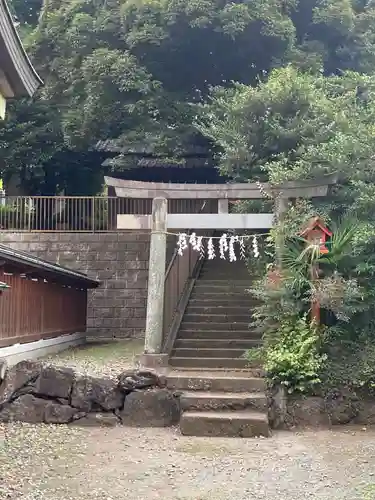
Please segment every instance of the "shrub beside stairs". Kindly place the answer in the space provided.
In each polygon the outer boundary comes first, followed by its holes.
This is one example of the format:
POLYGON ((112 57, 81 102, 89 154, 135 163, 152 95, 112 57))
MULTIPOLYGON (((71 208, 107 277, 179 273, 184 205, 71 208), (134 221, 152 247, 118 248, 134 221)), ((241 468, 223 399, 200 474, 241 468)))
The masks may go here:
POLYGON ((240 261, 233 263, 217 259, 205 262, 192 292, 169 362, 171 370, 167 378, 168 388, 182 391, 181 402, 183 411, 180 424, 182 434, 193 436, 228 436, 248 437, 269 435, 268 412, 265 381, 261 368, 250 365, 243 356, 246 350, 259 346, 261 339, 259 335, 249 329, 250 311, 253 300, 246 290, 252 282, 244 262, 240 261))

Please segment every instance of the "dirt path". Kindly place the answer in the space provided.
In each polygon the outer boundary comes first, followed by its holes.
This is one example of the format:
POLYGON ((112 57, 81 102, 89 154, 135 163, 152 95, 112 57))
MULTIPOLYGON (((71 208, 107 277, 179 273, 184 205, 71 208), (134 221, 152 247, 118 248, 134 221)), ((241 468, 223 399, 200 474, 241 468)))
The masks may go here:
POLYGON ((294 433, 276 433, 271 439, 214 439, 181 437, 175 429, 141 429, 123 428, 105 429, 40 426, 14 424, 0 428, 0 498, 16 500, 126 500, 285 500, 339 500, 375 500, 375 430, 347 429, 343 430, 294 433))

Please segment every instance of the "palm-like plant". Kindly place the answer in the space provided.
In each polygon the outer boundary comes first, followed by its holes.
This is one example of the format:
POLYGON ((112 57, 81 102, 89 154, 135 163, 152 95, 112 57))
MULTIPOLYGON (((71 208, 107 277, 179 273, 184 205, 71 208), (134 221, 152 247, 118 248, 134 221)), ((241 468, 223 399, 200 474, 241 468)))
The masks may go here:
POLYGON ((303 282, 309 281, 310 272, 311 266, 322 266, 323 269, 328 268, 332 271, 337 270, 341 263, 351 258, 351 248, 353 239, 359 228, 359 223, 354 220, 350 220, 336 225, 330 242, 328 243, 329 249, 328 253, 323 254, 319 244, 314 244, 301 237, 297 236, 286 239, 284 248, 282 254, 282 268, 291 272, 303 282))
POLYGON ((347 270, 353 267, 351 263, 352 259, 352 242, 359 228, 359 223, 353 218, 335 225, 331 240, 328 244, 329 252, 322 255, 320 244, 314 244, 298 236, 286 239, 282 254, 282 274, 284 282, 292 290, 295 297, 307 303, 315 300, 322 302, 325 294, 331 298, 325 300, 325 304, 338 304, 347 293, 346 284, 350 285, 358 298, 359 293, 353 285, 354 281, 343 278, 339 271, 347 270))

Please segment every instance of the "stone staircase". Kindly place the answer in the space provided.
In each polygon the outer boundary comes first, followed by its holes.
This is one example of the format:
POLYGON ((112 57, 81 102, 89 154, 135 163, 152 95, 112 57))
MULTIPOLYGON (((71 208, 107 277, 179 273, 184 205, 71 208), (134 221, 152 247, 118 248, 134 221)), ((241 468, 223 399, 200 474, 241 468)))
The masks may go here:
POLYGON ((244 263, 240 261, 232 263, 218 259, 204 262, 200 275, 195 284, 177 336, 169 362, 171 370, 167 378, 169 387, 182 392, 181 402, 183 411, 180 424, 182 434, 200 436, 236 436, 245 437, 269 435, 267 409, 266 387, 261 368, 257 366, 251 366, 243 356, 247 350, 260 345, 261 338, 249 329, 251 307, 255 300, 245 291, 251 285, 251 279, 244 263))

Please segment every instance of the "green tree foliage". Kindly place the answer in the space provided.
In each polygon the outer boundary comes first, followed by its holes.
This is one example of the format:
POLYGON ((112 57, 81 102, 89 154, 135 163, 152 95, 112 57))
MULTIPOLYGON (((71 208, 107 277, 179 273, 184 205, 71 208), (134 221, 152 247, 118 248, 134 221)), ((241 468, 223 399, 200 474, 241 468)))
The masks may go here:
MULTIPOLYGON (((372 2, 356 0, 246 0, 235 2, 224 0, 66 0, 45 0, 39 13, 37 0, 12 1, 20 23, 34 26, 33 32, 27 31, 25 42, 34 62, 46 85, 29 105, 31 117, 38 115, 38 125, 43 129, 52 121, 59 126, 54 127, 56 151, 65 150, 69 162, 69 151, 84 151, 94 146, 98 139, 121 138, 126 146, 144 141, 172 150, 196 144, 210 148, 213 144, 194 127, 197 111, 195 104, 205 102, 212 86, 231 88, 234 81, 257 88, 259 81, 267 81, 269 73, 290 63, 314 75, 341 75, 342 71, 350 70, 371 73, 374 66, 375 8, 372 2), (39 111, 40 103, 50 110, 50 117, 39 111)), ((12 149, 17 157, 25 156, 25 145, 18 141, 19 131, 15 129, 12 149)), ((24 125, 16 107, 9 114, 9 119, 22 129, 24 125)), ((32 170, 37 176, 46 160, 42 154, 32 170)), ((11 169, 13 151, 6 153, 4 170, 11 169)), ((26 145, 40 151, 36 130, 35 141, 26 145)), ((283 137, 283 147, 288 148, 288 137, 283 137)))
POLYGON ((236 178, 269 180, 273 183, 294 179, 304 179, 339 172, 342 178, 363 179, 364 169, 373 173, 374 129, 375 108, 373 104, 375 93, 375 80, 373 76, 349 72, 342 75, 329 77, 302 72, 289 65, 285 68, 273 70, 268 79, 254 87, 236 83, 230 88, 216 87, 212 89, 211 101, 201 106, 201 117, 198 124, 199 129, 220 147, 220 165, 223 172, 236 178), (358 88, 366 89, 366 102, 361 101, 358 95, 358 88))
POLYGON ((38 22, 40 12, 43 4, 43 0, 12 0, 9 4, 12 14, 15 20, 16 24, 20 31, 22 38, 26 39, 26 38, 35 27, 38 22))
MULTIPOLYGON (((274 69, 266 80, 255 87, 238 84, 229 89, 218 87, 212 89, 211 101, 201 106, 198 127, 217 145, 219 152, 218 158, 222 171, 244 180, 263 179, 277 185, 287 180, 306 179, 334 173, 338 173, 338 182, 325 200, 306 201, 289 207, 285 220, 273 230, 273 239, 281 232, 288 242, 283 260, 284 271, 282 286, 279 290, 267 290, 266 278, 255 292, 263 302, 254 319, 273 331, 282 332, 281 325, 298 310, 302 316, 308 309, 307 305, 315 297, 323 307, 322 320, 327 326, 323 348, 329 353, 328 364, 336 365, 341 352, 349 367, 357 366, 358 376, 352 379, 358 385, 372 385, 375 380, 375 370, 368 368, 373 365, 373 350, 368 349, 375 336, 373 321, 375 310, 374 305, 375 273, 373 252, 375 239, 374 185, 375 181, 374 155, 375 139, 375 76, 350 71, 337 75, 315 75, 289 66, 274 69), (307 219, 318 212, 335 232, 328 256, 320 256, 309 248, 304 250, 299 241, 293 242, 307 219), (355 215, 357 220, 355 227, 343 232, 333 228, 338 218, 345 219, 355 215), (318 264, 322 274, 318 283, 312 283, 308 272, 312 264, 318 264), (355 365, 354 352, 362 364, 355 365)), ((324 377, 338 382, 327 367, 324 377)))

